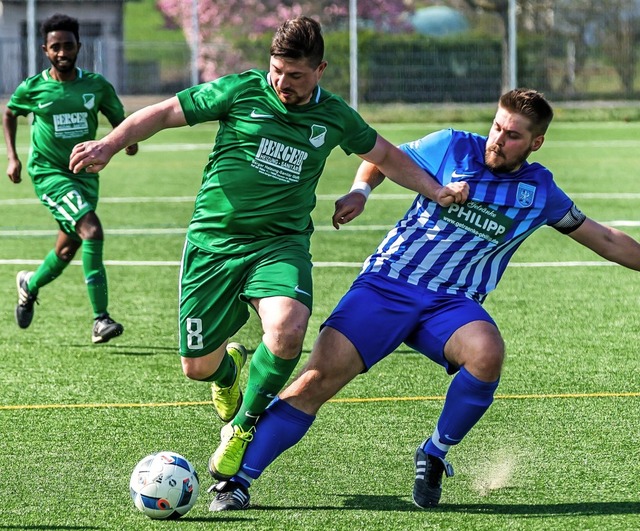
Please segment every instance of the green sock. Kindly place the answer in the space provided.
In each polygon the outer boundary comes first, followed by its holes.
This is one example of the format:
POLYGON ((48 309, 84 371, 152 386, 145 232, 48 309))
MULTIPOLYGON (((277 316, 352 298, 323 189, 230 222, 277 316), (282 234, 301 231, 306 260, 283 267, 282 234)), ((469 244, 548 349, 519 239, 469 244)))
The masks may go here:
POLYGON ((280 358, 271 353, 264 343, 260 343, 252 357, 250 365, 248 381, 241 408, 231 424, 240 425, 245 431, 256 424, 259 417, 288 381, 300 358, 300 355, 293 359, 288 360, 280 358))
POLYGON ((87 286, 89 299, 93 309, 94 318, 107 313, 108 301, 108 290, 106 272, 103 261, 103 240, 84 240, 82 246, 82 259, 85 281, 87 286))
POLYGON ((201 381, 214 382, 220 387, 229 387, 234 381, 236 373, 235 368, 235 364, 229 354, 225 352, 225 354, 219 366, 215 372, 207 378, 206 378, 201 381))
POLYGON ((27 286, 29 290, 32 294, 37 295, 40 288, 51 282, 60 276, 69 263, 62 260, 56 255, 55 250, 51 250, 47 255, 42 263, 33 274, 27 286))

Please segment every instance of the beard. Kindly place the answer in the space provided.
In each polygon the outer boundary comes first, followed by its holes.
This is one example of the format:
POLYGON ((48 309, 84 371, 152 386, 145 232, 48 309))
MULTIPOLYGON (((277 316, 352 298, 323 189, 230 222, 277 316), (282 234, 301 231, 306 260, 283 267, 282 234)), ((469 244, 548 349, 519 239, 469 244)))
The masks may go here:
POLYGON ((75 69, 76 59, 65 58, 66 60, 62 63, 58 60, 50 61, 52 65, 58 72, 65 73, 69 72, 75 69))
POLYGON ((279 98, 281 102, 287 105, 299 105, 307 103, 310 99, 311 93, 307 95, 302 96, 296 92, 290 91, 283 92, 279 91, 276 91, 279 98))
POLYGON ((531 152, 530 149, 520 156, 515 158, 514 160, 508 161, 501 149, 496 144, 486 146, 484 161, 485 159, 485 164, 492 172, 499 173, 508 173, 520 168, 520 167, 528 157, 531 152))

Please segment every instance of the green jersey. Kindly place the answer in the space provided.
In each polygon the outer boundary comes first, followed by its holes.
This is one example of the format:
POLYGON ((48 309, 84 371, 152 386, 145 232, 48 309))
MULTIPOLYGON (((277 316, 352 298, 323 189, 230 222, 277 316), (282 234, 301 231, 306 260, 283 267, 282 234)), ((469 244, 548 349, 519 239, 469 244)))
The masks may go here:
POLYGON ((241 248, 251 251, 269 244, 275 238, 298 235, 309 238, 313 230, 311 213, 316 203, 315 191, 327 158, 335 147, 339 146, 348 154, 363 154, 373 149, 378 134, 343 99, 319 87, 315 88, 310 102, 304 105, 284 105, 271 85, 267 71, 251 70, 243 73, 231 75, 184 90, 177 95, 189 125, 215 120, 219 121, 219 130, 203 176, 187 238, 196 246, 217 253, 237 253, 241 248))
POLYGON ((113 126, 124 120, 124 108, 113 87, 104 77, 98 74, 84 71, 78 68, 76 80, 62 82, 52 79, 48 70, 26 79, 19 85, 7 105, 17 115, 25 116, 32 112, 34 116, 31 128, 31 149, 28 165, 28 171, 35 184, 45 177, 62 174, 72 179, 85 178, 97 178, 96 174, 90 174, 85 172, 75 175, 68 168, 71 151, 77 143, 95 139, 98 125, 98 112, 102 112, 113 126))

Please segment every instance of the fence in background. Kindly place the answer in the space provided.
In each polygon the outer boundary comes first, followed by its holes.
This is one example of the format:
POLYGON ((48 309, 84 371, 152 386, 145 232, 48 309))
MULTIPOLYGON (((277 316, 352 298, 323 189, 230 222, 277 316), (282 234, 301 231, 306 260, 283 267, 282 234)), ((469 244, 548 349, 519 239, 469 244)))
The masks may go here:
MULTIPOLYGON (((502 23, 495 14, 484 22, 484 38, 477 31, 439 38, 422 35, 362 34, 359 41, 358 90, 360 103, 419 102, 494 102, 504 86, 505 53, 502 23), (496 28, 493 36, 487 28, 496 28)), ((594 14, 582 13, 576 8, 564 17, 562 25, 530 21, 530 30, 520 30, 518 38, 518 85, 537 88, 555 100, 640 100, 640 76, 636 73, 640 45, 640 10, 623 17, 618 13, 597 15, 603 17, 600 26, 594 20, 594 14)), ((122 59, 120 79, 110 79, 121 95, 159 94, 168 95, 191 85, 190 50, 186 44, 155 42, 141 43, 123 42, 120 49, 107 55, 122 59)), ((328 67, 322 85, 348 100, 350 95, 348 35, 326 31, 328 67)), ((0 39, 0 97, 9 95, 26 75, 27 59, 23 43, 0 39), (10 62, 16 57, 22 57, 22 75, 10 62)), ((106 55, 99 37, 84 39, 78 65, 86 69, 104 73, 110 70, 105 63, 106 55)), ((245 66, 267 68, 268 41, 258 41, 245 66)), ((39 70, 46 67, 46 57, 39 53, 39 70)), ((595 3, 601 7, 610 2, 595 3)))

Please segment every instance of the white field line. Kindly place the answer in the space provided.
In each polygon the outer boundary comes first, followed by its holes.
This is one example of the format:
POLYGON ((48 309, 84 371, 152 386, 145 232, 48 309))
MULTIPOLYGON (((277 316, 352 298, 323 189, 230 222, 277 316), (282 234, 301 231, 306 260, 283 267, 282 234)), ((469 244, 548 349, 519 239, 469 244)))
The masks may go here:
MULTIPOLYGON (((140 197, 100 197, 100 203, 112 204, 169 203, 194 203, 196 196, 142 196, 140 197)), ((640 199, 640 193, 567 193, 573 199, 619 200, 627 200, 640 199)), ((370 200, 382 201, 395 200, 403 200, 412 201, 416 195, 412 193, 382 193, 376 194, 375 192, 370 196, 370 200)), ((0 206, 12 206, 41 205, 40 201, 35 198, 7 199, 0 199, 0 206)), ((343 194, 337 192, 335 195, 327 194, 321 194, 317 195, 317 201, 334 201, 343 194)))
MULTIPOLYGON (((555 140, 547 138, 544 145, 545 149, 554 148, 566 149, 567 148, 576 148, 580 149, 589 148, 599 148, 604 149, 619 148, 623 149, 636 148, 640 147, 640 139, 595 140, 555 140)), ((172 152, 201 151, 206 154, 211 150, 213 143, 151 143, 142 142, 140 145, 140 152, 172 152)), ((18 153, 27 155, 29 148, 28 144, 18 146, 18 153)), ((399 124, 398 129, 389 125, 385 125, 383 129, 390 130, 402 130, 407 128, 405 124, 399 124)), ((0 148, 0 154, 6 154, 6 148, 3 144, 0 148)), ((424 134, 429 133, 432 129, 424 127, 424 134)), ((634 135, 635 131, 628 130, 628 134, 634 135)), ((603 124, 599 124, 598 128, 602 128, 603 124)), ((437 127, 434 129, 440 129, 443 127, 437 127)))
MULTIPOLYGON (((160 227, 152 228, 137 227, 135 228, 104 228, 105 233, 109 235, 160 236, 186 235, 186 228, 164 228, 160 227)), ((57 230, 53 229, 0 229, 0 237, 55 237, 57 230)), ((371 231, 377 232, 382 231, 387 231, 392 228, 393 224, 381 225, 355 225, 349 225, 341 226, 340 231, 364 232, 371 231)), ((627 228, 640 227, 640 220, 613 220, 601 222, 605 225, 612 227, 627 228)), ((331 232, 337 230, 331 225, 321 225, 315 227, 315 232, 331 232)))
MULTIPOLYGON (((105 197, 100 199, 101 203, 190 203, 195 200, 192 196, 174 197, 105 197)), ((110 235, 185 235, 186 228, 109 228, 104 231, 110 235)), ((616 265, 609 262, 543 262, 521 263, 510 263, 510 267, 560 267, 603 266, 616 265)), ((0 237, 28 237, 55 236, 57 231, 49 229, 40 229, 26 230, 16 229, 14 230, 0 230, 0 237)), ((571 197, 608 200, 615 199, 627 200, 640 198, 640 193, 574 193, 571 197)), ((106 261, 106 265, 142 267, 167 266, 175 267, 180 265, 178 261, 106 261)), ((354 225, 341 226, 342 231, 387 231, 392 225, 354 225)), ((403 194, 384 194, 372 195, 370 199, 379 200, 413 200, 414 194, 409 193, 403 194)), ((40 205, 39 200, 34 199, 6 199, 0 200, 0 206, 33 205, 40 205)), ((314 262, 314 267, 361 267, 361 262, 314 262)), ((9 259, 0 261, 0 265, 38 265, 42 260, 9 259)), ((619 227, 635 227, 640 226, 640 221, 632 220, 613 220, 603 223, 610 226, 619 227)), ((319 225, 314 229, 319 232, 334 231, 333 227, 329 225, 319 225)), ((340 194, 334 195, 319 195, 318 200, 334 201, 340 194)), ((74 261, 71 265, 81 265, 81 261, 74 261)))
MULTIPOLYGON (((617 266, 618 264, 606 261, 567 261, 565 262, 511 262, 508 267, 529 268, 554 267, 590 267, 617 266)), ((115 260, 105 260, 105 265, 112 266, 139 267, 179 267, 180 261, 159 261, 155 260, 145 261, 115 260)), ((360 268, 363 262, 313 262, 313 266, 319 268, 360 268)), ((38 266, 43 260, 21 259, 0 259, 0 266, 4 265, 29 266, 38 266)), ((78 266, 82 266, 81 260, 73 260, 70 265, 78 266)))

